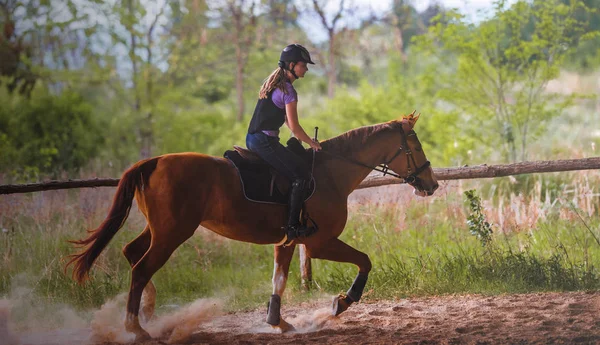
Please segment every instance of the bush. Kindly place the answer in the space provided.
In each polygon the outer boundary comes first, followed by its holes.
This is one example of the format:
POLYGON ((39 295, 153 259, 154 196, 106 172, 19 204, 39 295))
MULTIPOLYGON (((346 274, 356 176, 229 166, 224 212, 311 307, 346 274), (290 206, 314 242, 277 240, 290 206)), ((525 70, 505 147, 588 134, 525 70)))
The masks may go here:
POLYGON ((99 125, 92 116, 91 106, 76 92, 66 91, 58 95, 53 95, 48 90, 37 87, 29 98, 16 94, 11 94, 4 90, 0 91, 0 100, 3 105, 0 109, 0 147, 2 151, 0 171, 11 173, 15 176, 23 178, 25 171, 33 171, 37 173, 55 174, 61 171, 72 171, 81 167, 97 154, 99 146, 103 144, 99 125))

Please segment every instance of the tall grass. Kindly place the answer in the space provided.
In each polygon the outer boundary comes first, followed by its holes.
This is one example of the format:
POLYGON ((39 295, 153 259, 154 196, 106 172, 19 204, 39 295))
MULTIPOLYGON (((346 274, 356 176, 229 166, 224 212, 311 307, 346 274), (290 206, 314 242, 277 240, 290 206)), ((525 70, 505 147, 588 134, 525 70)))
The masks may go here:
MULTIPOLYGON (((544 291, 586 290, 600 288, 599 199, 596 187, 600 181, 599 172, 577 172, 558 175, 538 175, 512 180, 444 182, 435 197, 416 198, 406 186, 386 187, 359 192, 351 196, 350 218, 341 239, 370 256, 373 266, 364 299, 399 298, 406 296, 457 293, 482 293, 487 294, 544 291), (468 230, 467 219, 473 211, 466 202, 463 191, 474 188, 482 200, 482 217, 492 224, 490 239, 485 245, 468 230)), ((120 249, 143 229, 145 222, 139 212, 133 210, 125 226, 114 238, 93 269, 92 281, 83 286, 77 285, 63 269, 65 258, 74 249, 65 241, 83 237, 86 229, 95 228, 105 218, 114 189, 82 189, 0 197, 0 296, 33 298, 54 303, 65 303, 81 309, 98 306, 111 297, 128 290, 130 269, 120 249)), ((159 306, 184 303, 201 297, 214 296, 226 298, 230 310, 252 308, 264 304, 271 292, 272 247, 233 242, 199 228, 196 235, 180 247, 165 266, 154 276, 159 306)), ((356 274, 353 265, 313 260, 314 291, 307 294, 300 288, 298 260, 293 260, 285 300, 303 300, 315 295, 336 294, 347 290, 356 274)))

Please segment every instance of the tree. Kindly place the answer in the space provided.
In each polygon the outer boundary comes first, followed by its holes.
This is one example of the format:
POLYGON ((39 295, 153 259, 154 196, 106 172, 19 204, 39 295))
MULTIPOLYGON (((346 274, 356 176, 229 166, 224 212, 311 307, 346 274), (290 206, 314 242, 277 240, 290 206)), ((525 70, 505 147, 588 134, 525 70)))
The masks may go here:
POLYGON ((0 75, 8 78, 4 80, 9 91, 12 92, 18 88, 20 93, 29 95, 35 83, 37 77, 26 62, 32 56, 32 49, 30 45, 24 42, 24 38, 16 32, 16 23, 17 19, 15 13, 18 7, 17 1, 7 1, 0 3, 0 26, 3 30, 0 34, 0 60, 2 63, 0 66, 0 75))
POLYGON ((434 74, 440 88, 439 96, 462 112, 465 124, 470 121, 471 136, 479 138, 486 147, 498 148, 505 160, 527 159, 527 144, 534 138, 542 134, 545 126, 551 118, 559 115, 573 100, 573 96, 567 97, 545 93, 545 85, 557 76, 567 54, 577 46, 581 38, 586 36, 582 23, 573 16, 575 12, 585 7, 581 1, 572 1, 568 6, 557 0, 549 1, 535 0, 531 2, 519 1, 507 9, 504 0, 494 2, 494 17, 477 25, 465 21, 464 17, 456 13, 446 13, 446 24, 440 23, 430 28, 429 33, 419 39, 419 48, 424 60, 430 59, 430 73, 434 74), (492 133, 488 137, 483 133, 492 133))
MULTIPOLYGON (((435 24, 436 20, 433 19, 437 17, 444 14, 445 10, 438 2, 432 2, 428 6, 423 12, 419 13, 420 20, 423 24, 425 28, 435 24)), ((439 18, 437 21, 439 22, 439 18)))
MULTIPOLYGON (((163 41, 165 48, 168 52, 168 68, 163 76, 162 83, 168 85, 170 90, 174 88, 184 88, 189 96, 202 98, 209 103, 215 103, 226 99, 229 95, 235 76, 231 72, 236 61, 231 46, 221 43, 228 40, 229 33, 219 27, 212 26, 209 14, 211 10, 205 0, 188 0, 172 11, 171 17, 165 26, 167 31, 163 41)), ((178 104, 172 104, 174 109, 178 110, 178 104)))
POLYGON ((257 24, 257 3, 253 0, 227 0, 225 4, 221 7, 222 21, 225 26, 229 28, 230 35, 230 39, 233 43, 235 54, 235 82, 237 105, 237 113, 236 118, 238 122, 242 122, 245 110, 244 93, 244 76, 245 70, 248 60, 249 52, 252 48, 255 37, 257 24))
POLYGON ((394 31, 394 45, 401 57, 403 62, 406 64, 407 60, 406 49, 409 44, 412 37, 417 34, 423 33, 424 29, 424 26, 419 17, 416 10, 409 0, 394 0, 391 13, 390 13, 388 21, 391 25, 394 31))
MULTIPOLYGON (((595 36, 581 43, 577 48, 570 51, 569 54, 568 60, 570 67, 575 67, 585 71, 586 70, 592 70, 600 66, 600 35, 596 34, 595 36)), ((582 0, 586 7, 581 7, 575 11, 575 16, 577 20, 585 24, 585 25, 590 32, 600 32, 600 0, 582 0)), ((569 0, 561 0, 563 4, 568 4, 569 0)))
MULTIPOLYGON (((266 46, 272 46, 276 43, 280 43, 280 36, 282 31, 289 30, 295 30, 299 28, 298 21, 299 11, 293 0, 266 0, 266 14, 261 24, 258 29, 261 31, 266 29, 266 33, 257 35, 265 37, 266 41, 266 46)), ((260 43, 260 39, 256 40, 260 43)))
POLYGON ((345 15, 350 13, 353 9, 346 7, 345 0, 341 0, 337 12, 333 13, 333 18, 329 20, 324 10, 327 4, 327 2, 316 0, 312 0, 312 8, 318 17, 323 28, 326 32, 328 37, 327 44, 327 62, 324 66, 328 79, 327 93, 329 98, 333 98, 335 91, 337 71, 336 59, 339 55, 339 44, 338 39, 344 34, 348 27, 340 25, 340 19, 345 15))
POLYGON ((134 100, 134 111, 138 113, 142 112, 142 93, 145 93, 145 100, 147 104, 144 115, 142 115, 139 130, 141 142, 140 158, 149 158, 152 154, 152 147, 154 139, 152 124, 155 107, 155 95, 153 92, 155 81, 155 64, 153 52, 154 46, 154 31, 158 21, 164 14, 167 4, 158 5, 158 11, 152 16, 149 24, 145 24, 142 19, 147 13, 144 7, 136 0, 126 0, 126 9, 121 11, 121 22, 127 30, 129 36, 128 55, 132 67, 131 79, 133 84, 134 100), (144 73, 139 73, 140 67, 144 69, 144 73), (144 53, 138 52, 138 45, 144 53), (142 17, 137 15, 142 13, 142 17))
POLYGON ((128 0, 111 3, 92 1, 96 6, 96 16, 99 11, 104 15, 105 28, 97 23, 96 30, 98 35, 111 37, 103 45, 104 52, 91 52, 88 58, 93 61, 97 60, 99 65, 105 65, 108 70, 112 71, 111 78, 105 81, 125 104, 129 106, 131 116, 135 117, 136 129, 139 140, 139 154, 141 158, 147 158, 151 156, 154 139, 153 123, 156 104, 160 94, 157 86, 162 73, 157 66, 164 62, 165 58, 161 51, 157 41, 160 34, 160 22, 165 20, 169 7, 169 1, 143 3, 139 0, 128 0), (126 58, 122 55, 126 50, 126 58))
POLYGON ((0 25, 2 29, 0 36, 0 75, 9 78, 4 80, 10 92, 15 90, 29 96, 37 80, 41 80, 59 90, 68 85, 67 81, 72 76, 59 71, 83 66, 81 56, 86 41, 81 39, 85 31, 87 15, 79 11, 79 7, 71 0, 65 1, 59 10, 48 1, 40 0, 20 1, 8 0, 0 2, 0 25))

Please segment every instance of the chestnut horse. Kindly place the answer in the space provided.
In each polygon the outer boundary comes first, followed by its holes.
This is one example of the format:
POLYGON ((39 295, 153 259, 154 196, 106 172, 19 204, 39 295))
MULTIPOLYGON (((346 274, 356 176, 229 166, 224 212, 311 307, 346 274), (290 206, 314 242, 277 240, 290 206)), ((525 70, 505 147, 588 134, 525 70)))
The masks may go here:
POLYGON ((132 268, 132 274, 127 306, 126 329, 136 335, 136 341, 151 337, 140 325, 138 317, 141 305, 142 317, 149 318, 153 315, 156 291, 150 278, 164 265, 176 248, 192 236, 199 225, 231 239, 260 244, 275 244, 274 255, 273 291, 268 308, 267 322, 283 331, 293 328, 280 317, 280 300, 285 288, 290 264, 296 243, 304 243, 308 257, 350 263, 357 265, 359 273, 347 294, 334 298, 333 314, 338 315, 360 299, 372 266, 369 257, 338 239, 347 222, 347 197, 376 166, 383 164, 415 188, 415 194, 422 196, 431 195, 439 187, 413 128, 418 118, 410 115, 402 119, 352 130, 339 136, 322 142, 322 151, 316 154, 313 173, 318 188, 305 205, 311 217, 319 226, 319 231, 308 237, 295 239, 290 245, 282 245, 286 240, 284 228, 287 205, 251 202, 245 198, 237 170, 227 159, 194 153, 167 154, 138 162, 126 171, 121 178, 109 214, 102 224, 86 238, 72 243, 85 247, 85 251, 73 255, 68 265, 74 263, 73 277, 81 283, 86 279, 94 262, 127 218, 134 196, 148 223, 141 234, 122 249, 132 268))

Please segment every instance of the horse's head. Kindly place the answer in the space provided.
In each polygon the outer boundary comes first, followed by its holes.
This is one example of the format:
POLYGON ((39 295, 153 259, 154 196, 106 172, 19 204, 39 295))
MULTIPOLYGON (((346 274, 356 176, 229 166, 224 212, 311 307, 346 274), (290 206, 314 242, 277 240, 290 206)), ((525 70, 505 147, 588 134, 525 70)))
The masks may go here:
POLYGON ((414 130, 414 127, 420 115, 414 116, 414 111, 412 114, 403 117, 401 120, 397 121, 400 134, 400 141, 398 149, 392 158, 387 164, 389 168, 399 175, 405 178, 405 181, 414 188, 414 193, 419 196, 431 196, 439 186, 429 162, 426 157, 418 138, 414 130))

